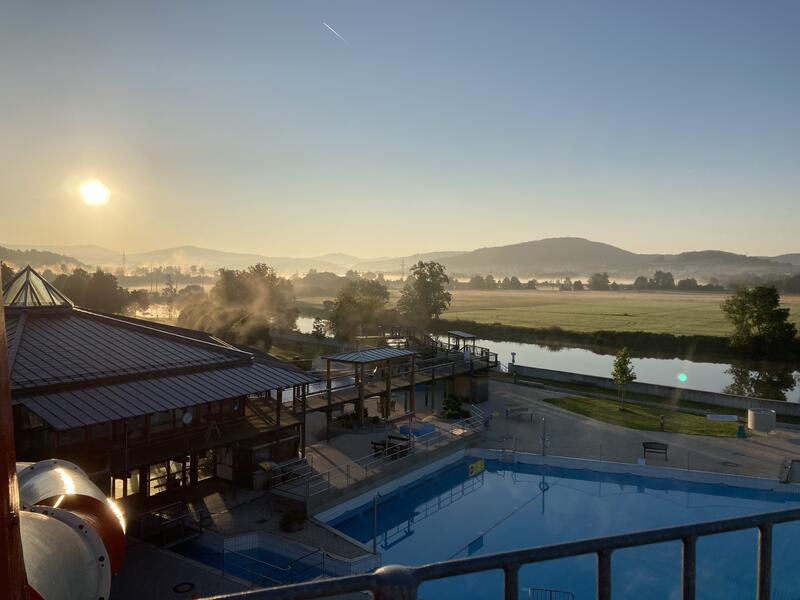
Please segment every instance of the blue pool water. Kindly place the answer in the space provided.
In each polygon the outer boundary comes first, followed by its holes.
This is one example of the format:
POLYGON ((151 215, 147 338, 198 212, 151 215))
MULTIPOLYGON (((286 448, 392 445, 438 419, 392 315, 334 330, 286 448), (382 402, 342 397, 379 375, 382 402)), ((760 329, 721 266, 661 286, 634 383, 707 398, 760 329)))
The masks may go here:
MULTIPOLYGON (((385 564, 421 564, 446 559, 621 533, 784 509, 800 505, 800 497, 793 494, 734 487, 536 465, 512 464, 486 460, 486 471, 470 478, 467 466, 476 459, 465 459, 380 499, 378 507, 377 543, 385 564)), ((698 543, 698 597, 707 600, 746 598, 755 595, 756 531, 744 531, 703 538, 698 543)), ((680 544, 675 542, 615 552, 612 561, 614 598, 656 599, 679 598, 680 544)), ((527 587, 571 591, 576 599, 594 598, 595 556, 585 556, 526 566, 520 572, 520 598, 528 598, 527 587)), ((796 566, 800 557, 800 526, 793 523, 775 526, 773 554, 773 599, 800 599, 800 570, 796 566)), ((498 571, 425 583, 420 589, 421 598, 501 598, 502 574, 498 571)), ((375 533, 372 501, 333 520, 330 524, 371 547, 375 533)))

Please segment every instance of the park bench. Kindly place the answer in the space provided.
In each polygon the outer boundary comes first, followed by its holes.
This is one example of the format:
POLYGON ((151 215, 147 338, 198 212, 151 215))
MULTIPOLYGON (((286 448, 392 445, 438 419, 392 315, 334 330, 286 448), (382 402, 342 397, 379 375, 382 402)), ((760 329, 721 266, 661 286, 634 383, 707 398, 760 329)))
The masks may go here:
POLYGON ((668 444, 659 442, 643 442, 643 455, 645 459, 648 453, 661 454, 665 457, 665 460, 668 460, 667 454, 668 452, 668 444))

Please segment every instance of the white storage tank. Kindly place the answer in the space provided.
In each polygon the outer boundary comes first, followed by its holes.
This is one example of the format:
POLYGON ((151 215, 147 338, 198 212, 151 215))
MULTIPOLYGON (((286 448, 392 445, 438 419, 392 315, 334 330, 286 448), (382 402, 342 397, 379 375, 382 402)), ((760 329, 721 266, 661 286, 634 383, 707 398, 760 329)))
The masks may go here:
POLYGON ((776 412, 770 409, 756 408, 750 408, 748 411, 748 429, 759 432, 770 433, 776 428, 776 412))

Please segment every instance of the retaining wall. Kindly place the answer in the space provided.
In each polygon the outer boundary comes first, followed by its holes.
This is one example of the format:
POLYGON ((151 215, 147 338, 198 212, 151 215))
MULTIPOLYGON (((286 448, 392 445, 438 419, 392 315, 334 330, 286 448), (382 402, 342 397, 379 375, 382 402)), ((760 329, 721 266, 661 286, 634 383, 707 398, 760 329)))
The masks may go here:
MULTIPOLYGON (((751 408, 763 408, 775 410, 778 415, 800 417, 800 404, 783 401, 756 398, 639 382, 632 382, 625 387, 628 392, 640 393, 658 397, 702 403, 717 406, 745 410, 751 408)), ((509 365, 509 371, 524 377, 549 380, 558 382, 589 385, 609 390, 616 391, 618 387, 611 378, 519 365, 509 365)))

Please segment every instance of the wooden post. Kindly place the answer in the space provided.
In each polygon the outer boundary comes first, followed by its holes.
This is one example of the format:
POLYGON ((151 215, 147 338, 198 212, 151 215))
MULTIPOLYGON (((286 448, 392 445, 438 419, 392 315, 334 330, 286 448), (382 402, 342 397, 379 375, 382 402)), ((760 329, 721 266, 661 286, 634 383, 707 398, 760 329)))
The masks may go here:
POLYGON ((327 378, 326 383, 327 410, 326 413, 326 440, 330 442, 330 426, 332 419, 332 410, 331 406, 332 402, 332 393, 331 370, 331 361, 327 358, 326 363, 327 378))
POLYGON ((282 395, 283 389, 278 389, 276 393, 277 398, 276 401, 276 426, 280 428, 281 422, 282 395))
POLYGON ((392 390, 391 381, 392 377, 391 372, 391 360, 387 360, 386 364, 387 372, 386 385, 385 398, 382 407, 382 416, 387 419, 390 415, 390 411, 391 391, 392 390))
POLYGON ((416 367, 416 356, 412 354, 411 359, 410 386, 410 408, 411 412, 415 412, 415 383, 416 379, 415 375, 416 367))
POLYGON ((301 398, 302 414, 301 441, 301 456, 305 458, 306 454, 306 437, 307 399, 306 397, 307 383, 302 386, 301 398))
MULTIPOLYGON (((364 363, 361 363, 360 368, 360 375, 358 379, 358 386, 359 394, 357 406, 357 412, 358 422, 361 427, 364 423, 364 379, 365 367, 364 363)), ((358 365, 356 366, 356 371, 359 372, 358 365)))

